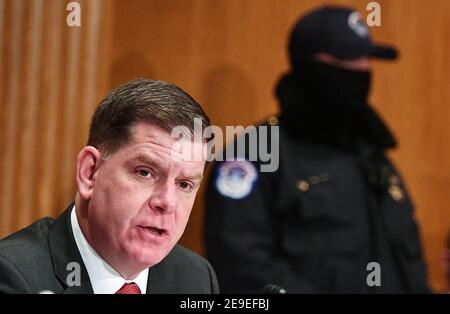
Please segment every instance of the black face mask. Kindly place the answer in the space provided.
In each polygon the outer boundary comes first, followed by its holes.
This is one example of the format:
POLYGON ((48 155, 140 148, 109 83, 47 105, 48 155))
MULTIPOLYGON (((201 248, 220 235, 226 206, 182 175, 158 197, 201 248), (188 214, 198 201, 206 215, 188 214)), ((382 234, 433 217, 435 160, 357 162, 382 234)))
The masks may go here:
MULTIPOLYGON (((316 121, 322 121, 321 128, 326 133, 336 133, 340 141, 353 142, 360 132, 362 120, 362 112, 367 109, 367 101, 370 83, 370 71, 358 72, 345 69, 319 62, 308 61, 304 64, 298 73, 294 73, 298 84, 298 88, 308 103, 310 104, 308 116, 316 121)), ((298 114, 304 116, 304 112, 298 114)))
POLYGON ((354 147, 361 139, 365 139, 381 147, 390 147, 395 146, 395 141, 383 122, 367 103, 371 78, 371 72, 351 71, 322 63, 308 61, 293 72, 282 77, 277 86, 276 92, 282 111, 280 117, 283 122, 295 137, 317 142, 327 142, 343 147, 354 147))
POLYGON ((318 105, 322 106, 328 110, 335 111, 343 111, 349 114, 354 110, 358 110, 357 107, 366 105, 371 81, 371 72, 367 71, 354 71, 341 68, 319 62, 309 62, 304 64, 301 70, 297 76, 305 94, 311 101, 318 105))

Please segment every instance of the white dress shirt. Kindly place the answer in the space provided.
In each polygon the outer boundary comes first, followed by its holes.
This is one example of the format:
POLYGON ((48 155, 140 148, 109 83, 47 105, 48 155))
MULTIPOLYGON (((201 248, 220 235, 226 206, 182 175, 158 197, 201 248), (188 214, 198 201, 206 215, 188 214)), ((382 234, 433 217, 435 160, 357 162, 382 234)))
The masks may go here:
POLYGON ((134 282, 139 286, 141 293, 145 294, 146 292, 148 276, 148 268, 143 271, 131 280, 126 280, 114 269, 93 249, 84 236, 79 226, 75 209, 75 205, 74 204, 71 214, 71 224, 76 244, 80 253, 88 273, 93 290, 95 294, 114 294, 126 283, 134 282))

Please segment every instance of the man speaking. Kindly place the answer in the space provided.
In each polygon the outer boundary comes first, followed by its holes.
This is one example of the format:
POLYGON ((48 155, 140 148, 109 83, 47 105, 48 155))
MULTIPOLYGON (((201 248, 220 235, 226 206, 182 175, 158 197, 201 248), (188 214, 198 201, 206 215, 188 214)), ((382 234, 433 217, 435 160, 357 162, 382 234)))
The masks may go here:
POLYGON ((209 119, 198 103, 178 87, 166 82, 139 79, 125 84, 108 95, 97 108, 92 119, 87 146, 79 152, 76 165, 77 194, 74 201, 57 219, 43 218, 24 229, 0 241, 0 293, 38 293, 45 291, 60 293, 142 294, 147 293, 218 293, 218 283, 213 269, 206 260, 177 244, 186 226, 203 173, 205 165, 205 158, 193 160, 174 157, 185 156, 187 152, 174 151, 176 139, 170 136, 172 129, 179 126, 185 126, 193 136, 188 137, 192 142, 189 147, 203 151, 206 143, 194 131, 194 118, 201 118, 204 128, 209 126, 209 119))

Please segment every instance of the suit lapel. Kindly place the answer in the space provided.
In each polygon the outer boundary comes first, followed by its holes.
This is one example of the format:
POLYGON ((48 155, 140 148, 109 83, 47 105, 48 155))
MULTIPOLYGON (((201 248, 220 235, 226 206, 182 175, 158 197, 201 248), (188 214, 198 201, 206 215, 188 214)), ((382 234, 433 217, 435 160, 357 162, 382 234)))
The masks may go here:
POLYGON ((164 258, 161 262, 149 268, 148 278, 147 285, 147 294, 160 294, 175 293, 176 287, 174 275, 173 271, 172 258, 173 250, 169 255, 164 258))
POLYGON ((180 280, 179 276, 177 276, 176 267, 179 263, 177 260, 178 253, 177 255, 178 243, 167 256, 159 263, 149 268, 148 278, 147 285, 147 294, 167 294, 182 293, 186 293, 182 288, 183 284, 180 280))
POLYGON ((165 267, 160 264, 164 263, 162 262, 150 268, 149 268, 146 294, 158 294, 167 293, 167 282, 164 277, 165 277, 165 267))
POLYGON ((73 234, 71 225, 70 214, 74 204, 72 203, 55 221, 49 235, 49 245, 53 263, 54 271, 64 288, 63 293, 77 293, 92 294, 93 292, 92 286, 90 282, 89 277, 81 256, 78 250, 73 234), (81 285, 69 285, 67 281, 76 283, 78 281, 81 285))

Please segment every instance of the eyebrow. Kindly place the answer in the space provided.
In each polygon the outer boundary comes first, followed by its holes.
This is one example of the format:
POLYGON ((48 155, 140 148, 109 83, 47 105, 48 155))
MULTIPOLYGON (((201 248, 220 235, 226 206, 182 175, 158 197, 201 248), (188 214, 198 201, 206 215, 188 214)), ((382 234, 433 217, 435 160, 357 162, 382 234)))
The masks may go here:
POLYGON ((193 176, 192 177, 188 176, 186 176, 186 180, 187 179, 194 181, 197 181, 195 180, 201 181, 203 179, 203 175, 201 174, 193 176))
POLYGON ((142 153, 133 158, 134 160, 138 160, 145 163, 149 165, 153 165, 157 167, 161 168, 161 164, 157 162, 152 158, 148 155, 146 154, 142 154, 142 153))
MULTIPOLYGON (((163 168, 161 164, 150 157, 149 155, 141 153, 134 158, 134 160, 138 160, 147 164, 150 165, 160 168, 163 168)), ((195 181, 196 180, 201 181, 203 178, 203 174, 197 174, 199 175, 189 176, 184 176, 186 179, 195 181)))

